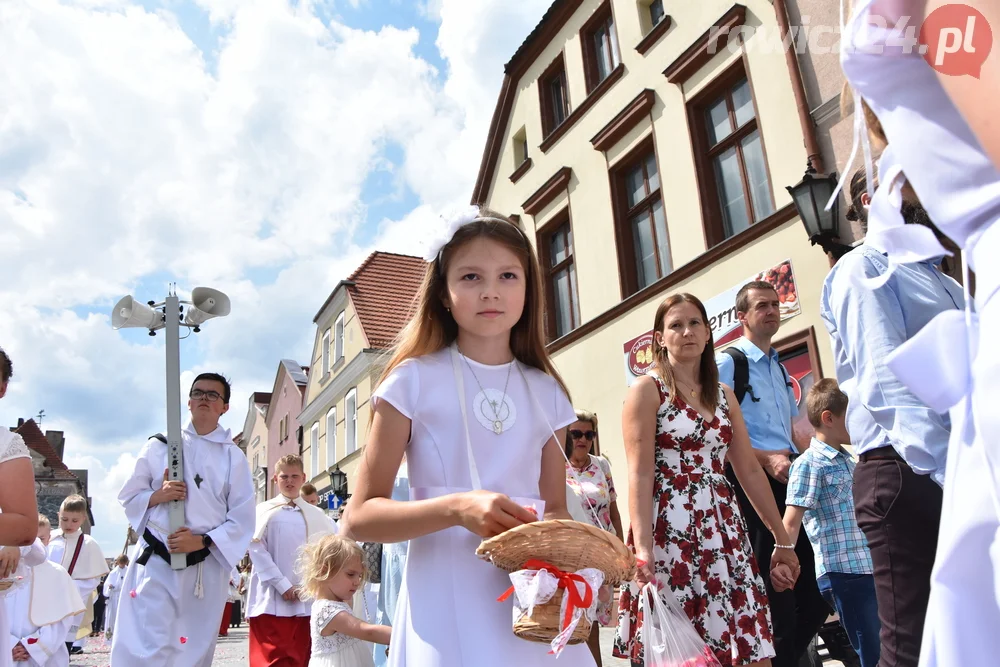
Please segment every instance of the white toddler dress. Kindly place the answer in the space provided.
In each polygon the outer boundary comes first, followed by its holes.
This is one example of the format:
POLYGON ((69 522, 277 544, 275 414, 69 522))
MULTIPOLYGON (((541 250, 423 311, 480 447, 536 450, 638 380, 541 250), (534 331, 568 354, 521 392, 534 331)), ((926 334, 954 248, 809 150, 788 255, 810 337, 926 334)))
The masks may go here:
MULTIPOLYGON (((504 493, 522 505, 534 505, 541 517, 545 506, 538 496, 542 449, 555 430, 575 422, 576 416, 563 390, 551 376, 522 364, 488 366, 463 357, 452 347, 402 363, 373 393, 373 406, 385 399, 411 421, 410 441, 406 450, 411 500, 420 500, 473 490, 477 477, 483 489, 504 493), (463 420, 458 385, 463 386, 467 420, 463 420), (498 435, 493 427, 498 420, 503 427, 498 435)), ((411 539, 393 626, 388 667, 493 667, 557 665, 548 645, 518 639, 512 632, 513 601, 496 601, 511 584, 507 573, 475 556, 481 539, 461 526, 411 539)), ((583 667, 595 664, 587 645, 568 646, 561 657, 563 664, 583 667)))
POLYGON ((321 632, 338 613, 352 614, 351 604, 330 600, 315 600, 312 605, 310 622, 311 652, 309 667, 374 667, 374 662, 367 643, 360 639, 339 633, 334 633, 328 636, 322 636, 321 632))

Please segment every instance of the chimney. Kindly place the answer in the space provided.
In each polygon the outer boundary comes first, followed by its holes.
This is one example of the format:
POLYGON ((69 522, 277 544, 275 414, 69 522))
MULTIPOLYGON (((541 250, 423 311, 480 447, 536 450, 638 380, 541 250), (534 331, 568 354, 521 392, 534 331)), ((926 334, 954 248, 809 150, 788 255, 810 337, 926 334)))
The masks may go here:
POLYGON ((65 442, 64 431, 46 431, 45 434, 46 438, 57 454, 60 460, 63 460, 65 442))
POLYGON ((19 418, 18 421, 17 428, 18 428, 22 427, 25 422, 25 419, 23 418, 19 418))

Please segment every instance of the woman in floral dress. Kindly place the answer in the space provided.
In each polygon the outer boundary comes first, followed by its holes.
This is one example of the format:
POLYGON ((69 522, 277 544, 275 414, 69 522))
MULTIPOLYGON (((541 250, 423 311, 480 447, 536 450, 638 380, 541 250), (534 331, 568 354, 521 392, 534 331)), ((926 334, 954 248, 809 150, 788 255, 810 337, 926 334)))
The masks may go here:
POLYGON ((628 544, 635 552, 639 566, 636 581, 623 584, 614 653, 638 667, 644 665, 638 590, 647 582, 654 582, 659 590, 669 590, 684 609, 695 628, 724 667, 769 665, 774 652, 766 593, 746 535, 745 525, 723 469, 727 457, 760 517, 776 537, 771 576, 778 591, 794 585, 799 566, 765 476, 752 451, 740 409, 731 389, 718 382, 713 340, 704 306, 691 294, 669 296, 658 308, 654 321, 654 368, 630 388, 623 411, 623 429, 629 472, 629 505, 631 521, 628 544))
MULTIPOLYGON (((617 497, 609 463, 604 459, 591 453, 597 440, 597 415, 586 411, 576 410, 577 421, 568 426, 565 449, 566 459, 567 491, 575 497, 569 500, 577 501, 582 509, 582 517, 592 525, 615 534, 619 539, 623 539, 621 520, 617 502, 617 497)), ((588 643, 598 667, 602 665, 600 646, 600 626, 611 626, 613 598, 610 594, 606 600, 597 604, 597 621, 592 627, 588 643)))

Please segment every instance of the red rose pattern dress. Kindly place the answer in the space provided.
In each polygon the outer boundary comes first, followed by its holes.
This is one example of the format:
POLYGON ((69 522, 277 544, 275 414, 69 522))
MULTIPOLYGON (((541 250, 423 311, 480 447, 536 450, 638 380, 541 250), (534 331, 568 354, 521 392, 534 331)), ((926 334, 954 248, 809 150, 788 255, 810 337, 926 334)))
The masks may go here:
MULTIPOLYGON (((746 528, 731 486, 724 475, 724 461, 733 436, 728 403, 720 385, 720 402, 710 423, 679 396, 669 400, 665 383, 652 373, 660 392, 655 448, 653 557, 658 589, 669 587, 703 639, 724 667, 736 667, 775 656, 767 597, 746 533, 746 528)), ((622 585, 614 656, 631 660, 633 666, 643 666, 643 653, 638 585, 632 581, 622 585)), ((626 544, 635 549, 631 529, 626 544)))

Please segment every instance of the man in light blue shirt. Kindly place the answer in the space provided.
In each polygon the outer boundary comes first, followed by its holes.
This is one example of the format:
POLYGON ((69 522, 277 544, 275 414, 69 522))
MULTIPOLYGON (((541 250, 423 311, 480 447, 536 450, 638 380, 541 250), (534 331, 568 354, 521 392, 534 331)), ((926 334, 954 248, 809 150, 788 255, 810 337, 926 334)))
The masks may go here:
MULTIPOLYGON (((825 281, 821 299, 821 315, 831 336, 838 379, 849 400, 847 424, 859 460, 854 473, 854 501, 858 524, 867 539, 872 558, 881 624, 881 667, 917 667, 940 519, 945 466, 950 429, 949 420, 921 403, 886 366, 886 358, 942 311, 965 308, 962 287, 930 261, 898 266, 880 286, 872 283, 889 272, 889 262, 872 239, 841 258, 825 281)), ((863 168, 851 180, 852 207, 849 216, 859 220, 867 232, 867 196, 863 168)), ((908 224, 923 224, 936 231, 920 204, 903 202, 903 218, 908 224)))
MULTIPOLYGON (((784 513, 788 476, 792 458, 798 455, 798 448, 793 444, 791 418, 798 414, 789 376, 780 363, 771 341, 780 328, 780 302, 775 288, 765 281, 754 281, 742 287, 736 296, 737 317, 742 324, 744 336, 732 346, 735 357, 723 352, 716 356, 720 381, 732 387, 737 395, 755 454, 767 473, 779 512, 784 513), (740 387, 738 370, 745 361, 747 374, 746 387, 740 387)), ((795 667, 831 612, 816 584, 813 550, 804 531, 794 545, 802 569, 794 589, 777 592, 768 577, 764 577, 770 604, 776 655, 772 662, 773 667, 795 667)), ((775 546, 773 535, 757 514, 732 471, 727 466, 727 475, 736 493, 760 572, 769 572, 771 559, 775 546)))

